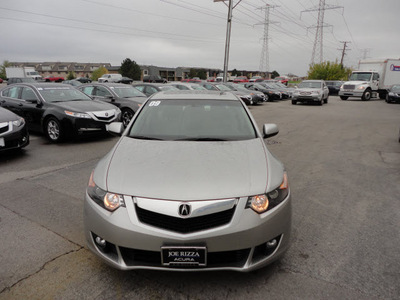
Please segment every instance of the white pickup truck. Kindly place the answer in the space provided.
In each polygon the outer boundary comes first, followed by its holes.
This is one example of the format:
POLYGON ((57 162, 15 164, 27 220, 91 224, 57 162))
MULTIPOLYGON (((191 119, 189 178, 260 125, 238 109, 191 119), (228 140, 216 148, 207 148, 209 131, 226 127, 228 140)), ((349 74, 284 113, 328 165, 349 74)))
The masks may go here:
POLYGON ((400 59, 383 59, 381 60, 363 60, 359 62, 359 67, 357 71, 353 71, 348 81, 344 82, 340 89, 338 94, 342 100, 346 100, 350 97, 355 97, 360 98, 363 100, 369 100, 373 97, 379 97, 381 99, 385 99, 388 89, 394 84, 400 84, 400 59))

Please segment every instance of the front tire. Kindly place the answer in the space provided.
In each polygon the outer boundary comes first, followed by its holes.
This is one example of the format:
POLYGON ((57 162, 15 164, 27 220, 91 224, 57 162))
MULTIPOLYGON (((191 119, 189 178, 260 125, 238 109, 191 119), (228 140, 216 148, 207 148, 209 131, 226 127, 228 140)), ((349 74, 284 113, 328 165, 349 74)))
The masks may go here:
POLYGON ((346 100, 350 97, 346 96, 340 96, 340 99, 342 100, 346 100))
POLYGON ((371 90, 367 89, 362 96, 362 100, 365 101, 369 101, 371 98, 371 90))
POLYGON ((297 101, 296 100, 292 100, 292 105, 296 105, 297 103, 297 101))
POLYGON ((126 127, 127 127, 130 121, 134 115, 134 111, 128 108, 124 109, 123 109, 121 117, 123 125, 126 127))
POLYGON ((44 126, 46 138, 47 137, 52 143, 57 143, 63 140, 63 133, 61 128, 60 123, 56 118, 52 117, 51 116, 45 123, 45 128, 44 126))

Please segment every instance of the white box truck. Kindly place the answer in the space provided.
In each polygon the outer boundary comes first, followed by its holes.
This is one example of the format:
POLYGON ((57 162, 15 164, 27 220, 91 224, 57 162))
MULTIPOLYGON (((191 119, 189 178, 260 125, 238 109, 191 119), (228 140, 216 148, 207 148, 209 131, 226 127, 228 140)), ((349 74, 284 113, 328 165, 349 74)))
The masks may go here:
POLYGON ((32 67, 6 67, 6 74, 7 78, 24 77, 22 78, 29 77, 30 77, 36 80, 41 80, 42 78, 42 76, 32 67))
POLYGON ((350 97, 355 97, 360 98, 363 100, 368 100, 373 97, 379 97, 381 99, 385 99, 388 89, 395 84, 400 84, 400 59, 377 59, 373 60, 363 60, 359 61, 359 66, 357 71, 353 71, 348 81, 345 82, 341 87, 339 91, 339 95, 342 100, 346 100, 350 97))

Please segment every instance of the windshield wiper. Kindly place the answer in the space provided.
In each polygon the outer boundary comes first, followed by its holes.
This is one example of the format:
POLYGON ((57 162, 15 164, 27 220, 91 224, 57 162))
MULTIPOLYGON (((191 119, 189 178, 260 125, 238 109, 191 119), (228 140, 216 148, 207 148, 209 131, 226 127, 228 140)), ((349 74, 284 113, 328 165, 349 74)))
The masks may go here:
POLYGON ((152 137, 146 136, 131 136, 129 137, 137 139, 150 140, 162 140, 164 139, 152 137))
POLYGON ((229 141, 226 139, 219 138, 207 137, 201 137, 197 138, 187 138, 177 139, 174 141, 229 141))

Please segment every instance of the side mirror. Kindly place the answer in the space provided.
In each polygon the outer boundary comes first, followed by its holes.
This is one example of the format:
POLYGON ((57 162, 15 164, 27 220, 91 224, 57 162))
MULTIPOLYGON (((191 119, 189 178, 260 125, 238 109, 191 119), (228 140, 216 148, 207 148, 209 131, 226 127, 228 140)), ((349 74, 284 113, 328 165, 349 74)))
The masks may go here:
POLYGON ((117 136, 121 136, 125 128, 122 122, 113 122, 110 124, 106 125, 106 130, 110 133, 117 136))
POLYGON ((38 102, 38 100, 36 99, 26 99, 25 101, 32 104, 37 104, 38 102))
POLYGON ((264 124, 263 127, 263 137, 264 139, 272 137, 278 134, 279 132, 278 126, 275 124, 264 124))

